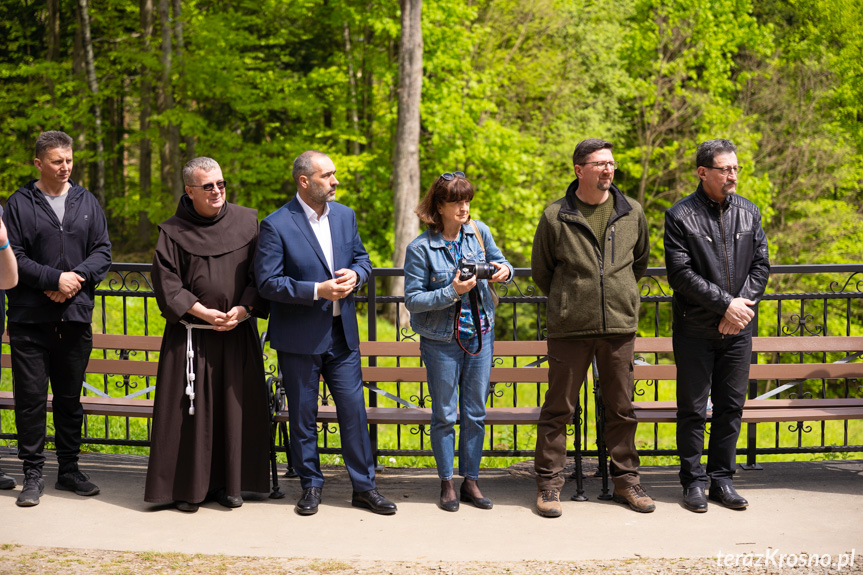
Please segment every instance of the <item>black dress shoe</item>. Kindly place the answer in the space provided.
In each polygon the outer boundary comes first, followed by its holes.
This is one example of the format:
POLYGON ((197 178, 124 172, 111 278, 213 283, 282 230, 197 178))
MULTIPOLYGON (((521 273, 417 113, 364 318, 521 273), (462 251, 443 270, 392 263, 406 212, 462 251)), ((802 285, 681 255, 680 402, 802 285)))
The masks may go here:
POLYGON ((454 512, 458 511, 460 506, 458 497, 449 500, 445 500, 444 496, 447 490, 446 488, 448 483, 452 483, 442 481, 441 492, 439 503, 439 507, 444 510, 450 512, 454 512))
POLYGON ((176 508, 180 511, 188 513, 193 513, 198 511, 199 507, 198 503, 194 503, 183 501, 178 500, 174 502, 176 508))
POLYGON ((731 509, 744 509, 748 507, 748 501, 737 493, 730 483, 725 485, 711 485, 709 492, 709 499, 718 502, 731 509))
POLYGON ((309 487, 304 489, 302 496, 295 506, 296 513, 300 515, 312 515, 317 512, 322 498, 322 489, 318 487, 309 487))
POLYGON ((688 488, 684 488, 683 495, 683 504, 686 509, 698 513, 702 513, 706 512, 708 508, 707 501, 703 487, 699 486, 692 486, 688 488))
POLYGON ((482 509, 492 509, 494 503, 489 498, 483 497, 475 497, 467 492, 465 487, 465 483, 462 483, 460 490, 460 498, 462 502, 471 503, 476 507, 482 509))
POLYGON ((243 500, 241 496, 231 496, 227 495, 225 489, 221 489, 216 492, 215 498, 220 505, 227 508, 237 508, 243 506, 243 500))
POLYGON ((363 492, 358 492, 354 491, 352 497, 352 505, 355 507, 366 508, 377 514, 388 515, 395 514, 397 510, 396 504, 390 501, 380 494, 376 488, 371 490, 363 492))

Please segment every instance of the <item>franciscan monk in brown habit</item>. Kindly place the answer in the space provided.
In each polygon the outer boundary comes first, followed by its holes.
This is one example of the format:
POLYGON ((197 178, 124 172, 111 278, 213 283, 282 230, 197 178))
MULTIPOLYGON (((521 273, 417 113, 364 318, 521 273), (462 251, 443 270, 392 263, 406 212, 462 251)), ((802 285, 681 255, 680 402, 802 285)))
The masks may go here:
POLYGON ((194 512, 205 499, 213 499, 226 507, 239 507, 243 503, 241 491, 268 492, 269 420, 263 361, 254 317, 267 317, 267 303, 260 298, 251 273, 258 236, 257 211, 225 202, 225 183, 219 165, 213 159, 200 157, 188 162, 183 171, 186 195, 181 198, 175 216, 162 223, 151 274, 157 302, 166 322, 160 356, 145 500, 154 503, 173 502, 180 511, 194 512))

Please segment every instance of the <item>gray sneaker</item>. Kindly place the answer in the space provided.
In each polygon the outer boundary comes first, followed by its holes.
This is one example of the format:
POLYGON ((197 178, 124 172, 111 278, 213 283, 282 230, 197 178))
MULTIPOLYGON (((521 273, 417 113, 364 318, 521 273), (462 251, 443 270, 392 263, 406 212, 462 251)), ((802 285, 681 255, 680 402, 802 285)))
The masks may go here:
POLYGON ((30 470, 26 472, 22 491, 17 498, 16 505, 20 507, 29 507, 38 505, 40 501, 40 497, 44 490, 44 480, 39 472, 30 470))
POLYGON ((99 487, 89 481, 89 476, 78 469, 76 465, 63 473, 60 473, 54 488, 59 490, 72 491, 81 496, 92 496, 98 494, 100 491, 99 487))

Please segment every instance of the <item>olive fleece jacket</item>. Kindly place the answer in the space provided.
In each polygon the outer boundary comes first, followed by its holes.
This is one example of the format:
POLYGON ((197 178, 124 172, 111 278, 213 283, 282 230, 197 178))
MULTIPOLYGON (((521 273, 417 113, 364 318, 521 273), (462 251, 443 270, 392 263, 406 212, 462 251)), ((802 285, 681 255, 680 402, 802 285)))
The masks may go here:
POLYGON ((649 230, 642 208, 638 202, 625 196, 613 183, 609 191, 614 201, 614 211, 607 225, 604 236, 600 242, 575 204, 575 194, 579 183, 576 179, 568 188, 565 196, 546 208, 537 227, 533 245, 531 263, 533 280, 547 297, 547 333, 549 339, 565 339, 609 336, 635 333, 638 327, 639 295, 638 280, 645 274, 649 257, 649 230))

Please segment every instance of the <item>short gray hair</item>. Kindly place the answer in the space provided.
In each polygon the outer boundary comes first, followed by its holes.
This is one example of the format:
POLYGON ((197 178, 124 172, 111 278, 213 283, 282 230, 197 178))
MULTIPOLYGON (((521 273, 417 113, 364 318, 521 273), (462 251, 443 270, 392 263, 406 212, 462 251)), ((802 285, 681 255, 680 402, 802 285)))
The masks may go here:
POLYGON ((36 142, 35 149, 35 157, 41 159, 48 150, 55 149, 72 149, 73 145, 73 140, 67 133, 60 131, 48 131, 41 133, 36 142))
POLYGON ((696 167, 713 167, 715 155, 726 153, 736 153, 737 149, 735 145, 730 140, 724 139, 714 139, 703 142, 697 147, 696 162, 696 167))
POLYGON ((196 157, 188 162, 183 169, 183 179, 185 185, 191 185, 189 182, 193 180, 195 172, 199 170, 206 172, 210 172, 216 169, 220 169, 220 165, 214 159, 207 157, 196 157))
POLYGON ((299 178, 304 175, 309 178, 314 175, 315 169, 313 163, 314 160, 319 157, 330 157, 326 154, 316 150, 309 150, 302 153, 293 161, 292 174, 295 183, 299 188, 299 178))

